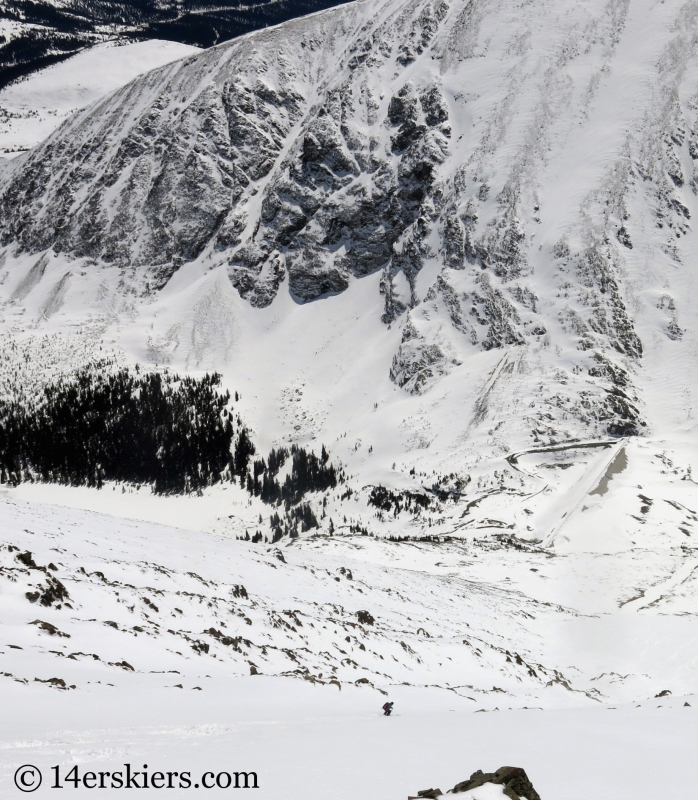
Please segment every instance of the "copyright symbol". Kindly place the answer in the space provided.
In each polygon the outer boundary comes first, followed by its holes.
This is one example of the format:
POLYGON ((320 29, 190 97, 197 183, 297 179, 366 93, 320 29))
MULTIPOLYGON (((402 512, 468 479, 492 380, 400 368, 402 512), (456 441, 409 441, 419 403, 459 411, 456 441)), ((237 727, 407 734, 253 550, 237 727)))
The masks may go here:
POLYGON ((42 776, 40 770, 32 765, 24 765, 16 770, 14 777, 14 782, 17 788, 23 792, 32 792, 38 789, 42 781, 42 776))

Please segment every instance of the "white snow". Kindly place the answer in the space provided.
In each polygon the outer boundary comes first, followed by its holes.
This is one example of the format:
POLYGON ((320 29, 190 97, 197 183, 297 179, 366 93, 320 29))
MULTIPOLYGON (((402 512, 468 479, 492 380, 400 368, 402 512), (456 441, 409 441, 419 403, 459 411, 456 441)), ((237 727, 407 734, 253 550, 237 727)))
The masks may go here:
POLYGON ((60 63, 43 69, 0 90, 0 156, 11 158, 33 147, 46 138, 74 112, 93 103, 147 71, 198 52, 197 48, 175 42, 160 40, 148 40, 126 44, 110 42, 93 46, 60 63))
MULTIPOLYGON (((366 88, 385 104, 406 79, 443 82, 454 136, 438 177, 449 192, 460 169, 473 196, 484 181, 495 187, 480 207, 482 231, 498 206, 499 191, 514 180, 526 202, 529 270, 522 279, 546 313, 547 335, 524 345, 482 350, 452 325, 447 310, 428 294, 440 275, 449 278, 457 295, 473 293, 479 268, 448 271, 434 252, 419 275, 412 325, 447 355, 447 365, 422 394, 410 394, 389 379, 406 321, 385 325, 379 273, 353 280, 345 293, 300 306, 284 285, 268 308, 254 309, 232 287, 223 258, 209 250, 177 271, 162 291, 146 297, 139 278, 98 262, 50 253, 40 280, 28 280, 39 259, 10 244, 0 258, 0 396, 14 380, 34 390, 97 357, 196 375, 217 369, 264 457, 272 446, 296 443, 318 450, 323 443, 348 476, 347 486, 309 500, 322 521, 316 534, 270 546, 235 539, 268 528, 272 509, 234 485, 213 486, 198 497, 155 497, 147 489, 108 484, 101 490, 29 483, 0 491, 0 795, 11 794, 13 769, 25 763, 111 769, 127 761, 157 768, 258 770, 261 798, 398 800, 436 785, 445 791, 477 770, 492 771, 506 764, 524 767, 544 800, 693 799, 698 697, 698 486, 696 482, 698 333, 695 169, 687 141, 698 110, 695 9, 678 1, 594 2, 573 4, 468 4, 453 4, 444 32, 401 74, 393 52, 366 88), (604 239, 607 215, 626 213, 634 238, 613 269, 644 350, 641 359, 621 357, 647 426, 638 437, 611 438, 574 416, 603 397, 564 314, 595 308, 579 299, 590 286, 552 254, 556 244, 604 239), (676 101, 687 125, 677 152, 686 182, 672 189, 691 212, 690 223, 668 212, 657 225, 658 189, 650 179, 626 185, 631 169, 663 170, 669 138, 665 97, 676 101), (382 512, 366 501, 377 483, 399 492, 452 488, 455 495, 418 514, 382 512), (44 608, 28 600, 51 573, 69 589, 70 606, 44 608), (27 568, 16 557, 24 552, 54 573, 27 568), (393 718, 379 713, 387 694, 396 704, 393 718), (358 625, 357 611, 369 610, 376 625, 358 625), (666 325, 677 318, 683 337, 669 338, 666 325), (32 624, 47 621, 69 639, 32 624), (351 525, 369 529, 371 536, 351 535, 351 525), (56 677, 75 689, 40 683, 56 677)), ((0 106, 18 114, 0 136, 5 152, 35 144, 63 119, 146 69, 187 55, 192 49, 154 42, 117 48, 97 47, 0 93, 0 106)), ((175 66, 103 104, 136 120, 173 74, 192 98, 226 77, 238 45, 226 45, 197 59, 189 87, 185 66, 175 66)), ((395 18, 408 4, 365 2, 342 10, 343 32, 395 18)), ((308 107, 343 48, 335 41, 311 74, 297 76, 308 107)), ((247 230, 254 231, 267 178, 249 189, 247 230)), ((65 130, 95 131, 105 124, 96 110, 74 117, 65 130)), ((253 74, 274 61, 255 51, 239 69, 253 74)), ((256 41, 283 40, 284 28, 245 40, 248 54, 256 41)), ((351 119, 385 146, 388 132, 351 119)), ((402 273, 395 280, 400 299, 409 300, 409 283, 402 273)), ((468 795, 479 800, 502 796, 491 785, 468 795)))
MULTIPOLYGON (((397 689, 393 696, 401 715, 385 718, 380 715, 381 700, 357 689, 312 686, 287 679, 251 678, 206 681, 202 692, 142 686, 132 691, 99 688, 77 701, 74 693, 54 691, 37 685, 37 711, 28 713, 24 687, 0 689, 4 712, 14 715, 12 735, 5 735, 0 756, 3 792, 13 797, 12 774, 19 765, 36 763, 50 778, 50 767, 59 763, 64 774, 76 763, 82 772, 123 769, 124 762, 154 770, 191 770, 193 776, 209 770, 257 770, 260 788, 253 795, 270 799, 402 800, 422 789, 439 786, 444 792, 479 768, 490 771, 506 764, 522 764, 543 799, 568 800, 591 797, 601 800, 631 800, 639 794, 692 800, 692 747, 698 722, 695 709, 676 704, 660 707, 554 711, 521 710, 472 715, 434 690, 397 689)), ((167 796, 186 797, 197 793, 168 790, 167 796)), ((43 786, 34 796, 51 797, 54 793, 43 786)), ((102 790, 100 796, 119 797, 119 791, 102 790)), ((474 797, 489 796, 479 789, 474 797)))
MULTIPOLYGON (((484 550, 442 568, 432 562, 459 554, 442 547, 390 545, 354 538, 305 540, 283 548, 284 562, 266 548, 213 535, 135 523, 89 513, 14 501, 9 493, 0 506, 3 541, 0 558, 3 611, 0 644, 1 663, 0 792, 11 795, 13 772, 24 763, 37 765, 48 779, 50 768, 115 771, 127 763, 154 770, 257 771, 261 798, 396 800, 437 785, 445 791, 477 770, 492 771, 506 764, 523 766, 543 798, 629 800, 640 792, 689 800, 698 699, 690 618, 612 611, 579 617, 530 603, 517 584, 509 588, 497 571, 522 578, 532 563, 564 593, 574 567, 538 556, 484 550), (606 669, 639 669, 650 674, 635 677, 632 702, 624 701, 621 675, 595 679, 611 697, 602 702, 528 676, 526 667, 508 666, 493 646, 500 642, 529 663, 561 666, 572 682, 606 669), (50 563, 70 593, 71 608, 45 608, 25 601, 24 590, 45 580, 43 572, 24 569, 15 556, 29 547, 38 566, 50 563), (250 640, 239 651, 204 632, 210 628, 250 640), (371 609, 376 626, 351 627, 355 608, 371 609), (380 714, 386 694, 396 703, 394 717, 380 714), (32 623, 37 619, 55 626, 64 636, 50 634, 32 623), (58 677, 74 688, 61 689, 39 682, 58 677), (243 583, 249 596, 235 598, 232 587, 243 583), (431 640, 413 633, 418 624, 429 628, 431 640), (206 641, 210 652, 196 652, 190 642, 206 641), (462 636, 478 646, 480 657, 461 643, 462 636), (341 565, 354 572, 350 581, 336 570, 341 565), (658 699, 653 696, 671 685, 675 693, 658 699), (263 674, 249 677, 249 663, 263 674), (274 676, 300 668, 295 677, 274 676), (414 654, 397 645, 402 638, 414 654)), ((607 582, 597 564, 589 565, 593 579, 580 580, 580 591, 594 595, 600 585, 612 591, 620 571, 611 567, 607 582)), ((499 791, 490 785, 471 796, 487 800, 499 791)))

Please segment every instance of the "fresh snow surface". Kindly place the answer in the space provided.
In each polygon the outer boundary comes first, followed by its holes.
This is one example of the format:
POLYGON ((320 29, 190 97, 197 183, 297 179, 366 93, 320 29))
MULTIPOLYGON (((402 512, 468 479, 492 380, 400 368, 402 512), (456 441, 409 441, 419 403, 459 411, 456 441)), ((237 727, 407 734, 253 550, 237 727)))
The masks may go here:
MULTIPOLYGON (((195 533, 12 499, 7 493, 0 508, 3 541, 0 558, 2 580, 0 794, 13 797, 12 776, 19 765, 32 763, 45 771, 59 763, 64 773, 76 763, 82 772, 120 769, 126 762, 156 770, 257 771, 261 798, 397 800, 438 784, 444 791, 479 769, 493 771, 504 764, 523 765, 543 798, 629 800, 641 793, 690 800, 692 755, 697 729, 698 692, 695 681, 695 641, 690 618, 635 612, 624 620, 614 604, 562 609, 549 600, 566 596, 577 580, 588 595, 623 578, 620 562, 610 563, 607 580, 590 558, 587 575, 571 574, 581 563, 556 566, 544 555, 382 544, 354 538, 306 539, 276 550, 237 541, 225 535, 195 533), (24 593, 45 581, 45 573, 23 567, 14 557, 29 548, 37 566, 48 566, 69 591, 71 608, 45 608, 27 603, 24 593), (523 579, 533 563, 549 585, 544 603, 533 601, 533 582, 497 579, 503 571, 523 579), (612 670, 640 669, 630 693, 612 670), (357 626, 355 612, 360 607, 374 614, 375 625, 357 626), (380 708, 387 696, 395 702, 394 717, 383 718, 380 708), (65 691, 40 681, 65 680, 65 691), (420 624, 429 628, 429 639, 416 633, 420 624), (653 697, 671 686, 672 695, 653 697), (260 674, 248 675, 252 663, 260 674)), ((476 800, 490 800, 495 788, 475 791, 476 800)), ((46 784, 34 796, 52 796, 46 784)))
MULTIPOLYGON (((391 695, 400 714, 386 719, 380 712, 383 697, 360 689, 313 686, 284 678, 271 679, 260 676, 225 680, 202 678, 202 691, 139 684, 131 689, 98 687, 76 700, 75 692, 58 692, 38 685, 36 701, 28 705, 22 692, 0 690, 4 713, 12 717, 12 732, 3 735, 0 765, 2 796, 21 796, 12 785, 13 771, 22 764, 36 764, 49 779, 51 766, 59 764, 63 773, 77 764, 81 773, 122 770, 125 763, 162 771, 257 771, 260 787, 250 795, 268 800, 402 800, 432 786, 446 791, 478 769, 493 771, 501 766, 523 764, 541 797, 556 800, 633 800, 639 796, 692 800, 693 757, 698 715, 681 701, 646 707, 620 706, 614 709, 518 710, 474 715, 437 690, 398 687, 391 695)), ((164 791, 167 797, 226 796, 226 791, 164 791)), ((483 789, 464 797, 491 800, 503 795, 495 786, 494 798, 483 789)), ((33 797, 50 799, 56 792, 42 786, 33 797)), ((109 789, 97 792, 100 797, 119 798, 124 792, 109 789)))
POLYGON ((111 43, 99 44, 84 50, 67 60, 41 70, 24 79, 14 83, 0 91, 0 157, 11 158, 33 147, 47 137, 73 113, 93 103, 147 71, 198 52, 198 48, 175 42, 160 40, 147 40, 140 42, 123 44, 111 43))

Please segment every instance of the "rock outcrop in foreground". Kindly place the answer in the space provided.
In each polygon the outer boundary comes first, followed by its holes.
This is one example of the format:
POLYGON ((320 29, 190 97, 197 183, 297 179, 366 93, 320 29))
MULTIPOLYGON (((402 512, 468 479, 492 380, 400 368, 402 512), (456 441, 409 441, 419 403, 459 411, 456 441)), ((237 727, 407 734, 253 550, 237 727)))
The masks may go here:
MULTIPOLYGON (((447 793, 460 793, 467 792, 480 787, 487 783, 503 786, 503 794, 511 800, 541 800, 540 796, 531 783, 524 769, 517 767, 503 766, 493 773, 484 773, 480 770, 473 773, 469 779, 458 784, 447 793)), ((437 798, 444 795, 439 788, 419 791, 416 798, 411 798, 407 800, 417 800, 421 798, 437 798)))

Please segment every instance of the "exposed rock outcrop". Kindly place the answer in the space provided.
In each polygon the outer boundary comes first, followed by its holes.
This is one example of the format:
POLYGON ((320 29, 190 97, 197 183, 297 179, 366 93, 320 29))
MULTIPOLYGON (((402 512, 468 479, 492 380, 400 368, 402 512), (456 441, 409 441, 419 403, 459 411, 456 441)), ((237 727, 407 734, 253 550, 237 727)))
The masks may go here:
MULTIPOLYGON (((540 796, 531 783, 524 769, 517 767, 503 766, 493 773, 484 773, 480 770, 473 773, 469 779, 458 784, 447 793, 454 794, 468 792, 489 783, 502 786, 504 795, 512 800, 541 800, 540 796)), ((418 798, 429 798, 434 799, 444 796, 440 789, 429 789, 418 792, 416 797, 409 800, 418 800, 418 798)))
POLYGON ((541 800, 540 796, 531 783, 524 769, 517 767, 503 766, 493 773, 484 773, 479 770, 471 775, 470 779, 456 785, 451 792, 456 793, 466 792, 488 783, 504 786, 504 794, 512 800, 541 800))
MULTIPOLYGON (((631 385, 645 349, 639 334, 681 344, 687 327, 680 276, 673 286, 666 270, 683 267, 683 241, 689 235, 698 137, 697 102, 684 83, 697 20, 672 2, 659 15, 668 35, 661 59, 637 67, 650 72, 635 94, 616 137, 599 136, 599 120, 589 113, 602 76, 610 72, 625 30, 627 3, 614 9, 598 0, 556 18, 559 36, 547 36, 551 9, 524 10, 512 0, 488 6, 459 0, 358 1, 232 42, 153 71, 78 114, 0 176, 0 241, 9 256, 6 299, 21 307, 40 295, 35 317, 54 320, 83 291, 84 276, 107 267, 119 270, 116 292, 131 299, 154 294, 190 262, 200 274, 212 269, 254 308, 268 307, 282 291, 301 304, 345 292, 357 280, 376 274, 384 324, 403 326, 403 338, 385 365, 393 381, 408 392, 423 392, 464 361, 466 352, 528 348, 558 360, 550 402, 582 422, 588 435, 621 435, 642 430, 641 405, 631 385), (603 166, 583 173, 566 161, 569 142, 604 139, 603 166), (558 397, 557 386, 576 382, 577 403, 558 397), (624 373, 626 386, 617 385, 613 376, 624 373), (511 38, 519 27, 530 32, 511 38)), ((168 359, 184 326, 154 337, 149 351, 168 359)), ((549 426, 559 433, 564 418, 549 426)))

